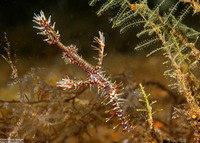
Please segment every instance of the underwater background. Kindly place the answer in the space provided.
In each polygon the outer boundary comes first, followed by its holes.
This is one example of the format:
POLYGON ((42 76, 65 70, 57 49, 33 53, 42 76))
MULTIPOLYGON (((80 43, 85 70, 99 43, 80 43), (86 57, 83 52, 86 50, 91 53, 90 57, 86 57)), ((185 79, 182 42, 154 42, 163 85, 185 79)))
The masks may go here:
MULTIPOLYGON (((134 47, 146 38, 145 36, 138 38, 135 36, 141 28, 133 28, 120 35, 119 28, 112 28, 112 20, 117 10, 114 7, 112 11, 107 11, 101 16, 97 16, 96 12, 103 3, 102 1, 91 8, 88 4, 89 0, 42 0, 38 1, 34 0, 0 0, 0 54, 6 55, 4 48, 5 44, 4 35, 5 31, 11 46, 11 53, 16 53, 17 57, 17 65, 20 78, 25 75, 33 68, 41 68, 38 73, 41 78, 51 86, 56 86, 56 82, 66 75, 70 75, 79 79, 86 79, 86 74, 77 65, 66 65, 61 57, 63 52, 55 45, 49 45, 43 40, 45 36, 37 35, 38 30, 33 28, 36 24, 32 21, 35 12, 37 15, 42 10, 48 18, 51 14, 52 22, 56 22, 55 30, 59 30, 61 37, 61 42, 65 45, 77 44, 78 52, 85 60, 95 66, 97 61, 93 57, 98 56, 97 52, 91 47, 94 36, 98 36, 98 31, 102 31, 105 35, 106 41, 105 53, 107 54, 103 61, 103 65, 107 75, 111 75, 118 82, 122 81, 125 87, 131 86, 135 87, 139 83, 143 83, 147 85, 145 88, 147 93, 151 93, 151 100, 155 100, 158 102, 155 109, 165 109, 155 115, 155 120, 159 125, 154 127, 168 133, 167 126, 171 119, 171 109, 175 104, 174 102, 178 95, 177 91, 168 87, 170 80, 165 78, 162 73, 168 68, 162 64, 165 60, 160 51, 147 58, 146 56, 152 49, 149 47, 139 51, 135 51, 134 47), (156 88, 160 84, 167 89, 156 88), (173 93, 173 97, 169 94, 173 93)), ((80 99, 88 100, 84 105, 94 98, 102 109, 100 115, 93 113, 101 120, 94 123, 98 125, 97 130, 89 126, 89 135, 84 132, 80 139, 79 132, 71 133, 65 141, 63 138, 63 142, 88 142, 125 142, 127 138, 120 134, 120 130, 115 131, 108 123, 104 124, 104 117, 110 115, 103 115, 105 108, 100 106, 103 99, 99 99, 95 89, 91 94, 88 88, 87 92, 83 94, 80 99)), ((3 58, 0 58, 0 100, 19 100, 19 91, 18 86, 12 84, 10 77, 11 71, 9 66, 3 58)), ((188 14, 182 23, 200 32, 200 16, 196 15, 188 14)), ((170 1, 168 5, 161 10, 161 14, 172 5, 175 1, 170 1)), ((152 8, 158 4, 159 0, 148 3, 152 8)), ((130 91, 132 96, 140 93, 137 89, 134 93, 130 91)), ((182 97, 177 103, 185 103, 182 97)), ((53 138, 50 142, 62 142, 53 138)), ((160 47, 159 43, 153 46, 160 47)), ((196 46, 200 49, 200 43, 196 46)), ((37 142, 45 142, 45 139, 37 142)), ((5 130, 2 126, 0 130, 5 130)), ((83 108, 82 105, 78 108, 83 108)), ((71 130, 77 130, 73 128, 71 130)))

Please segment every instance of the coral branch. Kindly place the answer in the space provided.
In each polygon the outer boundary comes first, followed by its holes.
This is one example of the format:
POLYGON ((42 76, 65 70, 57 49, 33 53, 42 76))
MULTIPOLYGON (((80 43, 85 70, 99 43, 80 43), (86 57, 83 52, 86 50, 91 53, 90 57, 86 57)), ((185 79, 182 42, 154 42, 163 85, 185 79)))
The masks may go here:
POLYGON ((4 60, 9 64, 12 70, 12 72, 10 76, 12 79, 17 79, 18 77, 18 71, 16 66, 17 62, 17 57, 15 53, 14 55, 14 59, 15 57, 14 61, 12 60, 11 55, 11 50, 10 52, 11 49, 10 44, 7 37, 6 33, 4 33, 5 43, 6 41, 6 47, 4 47, 5 50, 7 54, 7 57, 6 57, 3 55, 1 55, 4 60))

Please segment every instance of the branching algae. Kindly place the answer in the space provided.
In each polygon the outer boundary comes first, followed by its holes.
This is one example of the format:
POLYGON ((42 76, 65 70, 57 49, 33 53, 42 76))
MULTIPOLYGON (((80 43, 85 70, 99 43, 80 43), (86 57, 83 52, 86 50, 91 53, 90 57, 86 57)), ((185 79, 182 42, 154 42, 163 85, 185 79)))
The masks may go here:
MULTIPOLYGON (((187 117, 189 123, 194 131, 194 139, 196 142, 200 142, 200 102, 200 82, 198 76, 193 73, 193 69, 198 69, 200 58, 200 51, 196 47, 196 43, 199 37, 200 33, 192 28, 188 27, 182 23, 182 21, 192 8, 194 14, 198 14, 200 11, 200 6, 199 1, 191 0, 180 0, 174 5, 167 12, 162 15, 159 14, 159 10, 162 5, 164 5, 166 0, 162 0, 153 10, 149 8, 147 0, 139 0, 138 2, 132 3, 128 0, 107 0, 101 7, 97 14, 100 15, 107 10, 118 6, 119 10, 113 20, 113 26, 111 27, 116 27, 120 26, 121 28, 120 32, 124 32, 130 28, 140 25, 143 25, 143 30, 136 35, 139 37, 145 34, 152 35, 156 35, 156 37, 146 40, 135 47, 136 50, 146 47, 158 41, 162 43, 161 47, 154 50, 146 56, 148 56, 157 51, 162 50, 164 56, 168 59, 164 64, 170 65, 172 67, 163 73, 173 79, 174 82, 170 85, 173 88, 177 88, 180 93, 184 96, 187 102, 182 113, 182 115, 187 117), (187 4, 181 13, 177 18, 174 14, 178 7, 182 3, 187 4), (140 19, 134 20, 139 17, 140 19)), ((99 0, 92 0, 88 5, 93 5, 99 0)))

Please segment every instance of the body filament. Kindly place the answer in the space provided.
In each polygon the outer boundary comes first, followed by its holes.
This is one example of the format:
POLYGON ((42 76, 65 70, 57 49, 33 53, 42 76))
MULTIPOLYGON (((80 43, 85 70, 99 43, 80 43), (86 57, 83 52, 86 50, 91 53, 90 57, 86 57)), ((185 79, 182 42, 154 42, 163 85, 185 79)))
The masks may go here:
POLYGON ((110 120, 113 116, 118 116, 121 122, 115 127, 122 125, 125 132, 133 132, 134 127, 128 123, 126 117, 123 113, 122 108, 121 110, 120 104, 124 99, 118 97, 124 93, 120 92, 122 89, 118 88, 122 85, 117 85, 116 83, 112 83, 103 73, 102 68, 102 63, 104 55, 105 39, 103 35, 103 33, 99 32, 99 38, 97 37, 94 38, 94 43, 98 43, 99 47, 92 46, 96 50, 99 52, 99 56, 97 66, 94 66, 90 64, 77 54, 77 50, 78 50, 75 45, 65 46, 60 42, 60 36, 59 32, 54 30, 55 28, 55 22, 52 26, 51 21, 51 15, 47 20, 42 10, 39 15, 34 14, 34 20, 32 20, 40 26, 34 26, 34 28, 36 28, 40 30, 41 31, 36 34, 39 34, 47 36, 47 39, 43 40, 50 44, 54 44, 61 48, 64 54, 63 55, 64 60, 66 64, 75 64, 82 68, 86 73, 87 71, 88 79, 84 81, 80 80, 72 80, 68 78, 65 78, 58 82, 57 81, 58 86, 63 88, 66 89, 74 88, 78 88, 82 86, 86 86, 93 85, 97 86, 104 96, 105 97, 104 102, 107 102, 107 104, 112 104, 113 108, 105 112, 114 112, 112 116, 106 120, 106 122, 110 120))

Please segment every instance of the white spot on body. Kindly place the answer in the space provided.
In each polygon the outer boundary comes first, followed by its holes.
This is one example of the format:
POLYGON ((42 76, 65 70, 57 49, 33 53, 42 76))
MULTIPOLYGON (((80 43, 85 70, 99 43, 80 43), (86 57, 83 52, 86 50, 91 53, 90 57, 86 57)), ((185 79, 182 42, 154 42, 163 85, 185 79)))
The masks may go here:
POLYGON ((96 82, 98 83, 98 80, 96 76, 95 78, 95 76, 91 74, 90 77, 92 79, 96 82))

